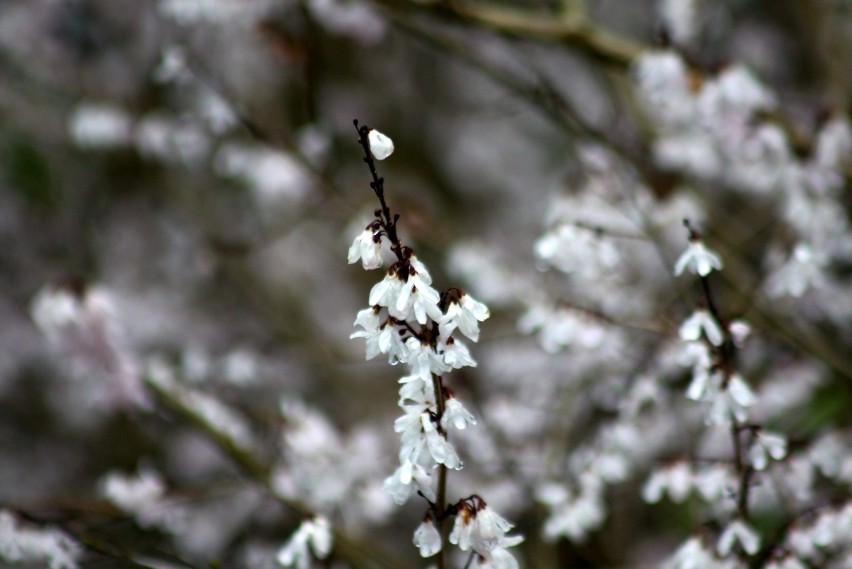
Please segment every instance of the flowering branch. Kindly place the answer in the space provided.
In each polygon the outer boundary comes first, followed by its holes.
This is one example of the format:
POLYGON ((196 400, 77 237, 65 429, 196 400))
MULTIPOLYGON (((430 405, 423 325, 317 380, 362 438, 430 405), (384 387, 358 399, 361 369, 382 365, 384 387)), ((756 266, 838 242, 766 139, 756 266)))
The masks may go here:
POLYGON ((456 330, 476 343, 479 337, 479 323, 490 316, 488 308, 454 286, 440 294, 431 286, 432 280, 424 264, 417 259, 412 248, 403 244, 397 233, 398 214, 393 214, 385 199, 383 178, 378 175, 375 162, 386 158, 395 150, 392 141, 385 135, 355 120, 354 123, 372 180, 370 184, 380 203, 373 219, 351 245, 348 256, 349 263, 360 261, 367 271, 383 265, 381 242, 386 237, 396 260, 387 271, 383 280, 374 286, 369 295, 369 307, 359 312, 354 324, 364 329, 350 336, 366 338, 367 359, 386 353, 390 364, 406 363, 411 372, 400 379, 399 404, 405 414, 396 420, 394 430, 401 434, 400 466, 383 484, 398 505, 404 503, 415 491, 430 504, 421 524, 414 533, 414 542, 424 558, 438 554, 437 565, 443 569, 447 566, 445 540, 458 545, 462 551, 470 550, 483 562, 501 560, 508 568, 517 562, 505 549, 520 542, 520 538, 505 536, 512 525, 486 507, 485 501, 476 494, 450 505, 446 497, 448 471, 462 469, 462 463, 448 436, 450 427, 462 430, 477 422, 444 383, 443 375, 452 369, 477 366, 466 345, 454 336, 456 330), (454 528, 447 539, 445 522, 451 515, 456 517, 454 528), (429 469, 438 469, 437 490, 433 486, 429 469))

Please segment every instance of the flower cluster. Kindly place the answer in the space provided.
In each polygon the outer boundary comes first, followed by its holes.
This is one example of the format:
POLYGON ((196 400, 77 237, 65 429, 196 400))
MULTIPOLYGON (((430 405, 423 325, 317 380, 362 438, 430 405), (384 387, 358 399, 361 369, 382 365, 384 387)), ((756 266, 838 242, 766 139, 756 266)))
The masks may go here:
MULTIPOLYGON (((365 126, 359 128, 355 122, 373 179, 371 185, 381 205, 375 217, 353 241, 348 256, 349 263, 360 261, 366 271, 383 266, 382 243, 386 239, 395 258, 382 279, 369 291, 369 306, 358 313, 354 324, 362 329, 350 336, 365 339, 367 359, 385 354, 390 364, 406 364, 409 373, 400 378, 399 405, 404 414, 395 421, 394 430, 400 435, 399 468, 384 481, 384 487, 397 504, 402 504, 416 491, 429 502, 430 507, 423 523, 415 532, 414 541, 423 556, 430 556, 442 551, 441 532, 435 527, 454 511, 445 504, 447 469, 460 470, 463 463, 448 436, 450 429, 463 430, 477 422, 451 389, 444 385, 443 375, 454 369, 477 366, 461 336, 476 343, 479 339, 479 323, 490 317, 488 307, 456 287, 440 293, 432 286, 433 280, 427 268, 410 247, 403 245, 397 234, 398 215, 392 215, 384 196, 383 179, 376 173, 374 160, 387 158, 395 147, 389 137, 365 126), (431 471, 440 469, 436 490, 431 471)), ((458 508, 456 529, 449 539, 465 551, 471 548, 484 560, 512 557, 503 549, 517 542, 501 538, 509 523, 485 508, 482 499, 469 498, 458 508), (485 528, 479 533, 470 522, 475 519, 481 520, 475 526, 485 528)))

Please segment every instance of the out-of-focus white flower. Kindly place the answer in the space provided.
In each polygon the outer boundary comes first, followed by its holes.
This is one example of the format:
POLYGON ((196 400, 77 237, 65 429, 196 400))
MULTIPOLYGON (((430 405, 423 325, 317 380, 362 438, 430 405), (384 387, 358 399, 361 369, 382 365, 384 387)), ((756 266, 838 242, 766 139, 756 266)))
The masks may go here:
POLYGON ((281 201, 288 202, 300 200, 307 195, 311 187, 310 176, 302 164, 293 156, 284 152, 260 146, 234 143, 230 143, 222 146, 216 154, 214 161, 214 166, 218 174, 242 181, 257 194, 258 199, 263 203, 273 205, 281 201))
POLYGON ((771 561, 766 565, 766 569, 807 569, 807 566, 793 555, 789 555, 781 559, 771 561))
POLYGON ((170 45, 165 47, 162 51, 160 62, 154 70, 152 74, 153 79, 160 83, 168 83, 174 81, 178 82, 183 81, 191 77, 191 72, 188 66, 186 52, 182 46, 176 45, 170 45))
POLYGON ((130 144, 133 125, 131 117, 122 109, 114 105, 89 103, 78 106, 69 117, 68 128, 71 137, 80 148, 100 149, 119 148, 130 144))
POLYGON ((311 565, 311 551, 317 559, 325 559, 330 552, 332 544, 332 535, 330 525, 327 519, 321 515, 312 519, 304 521, 283 547, 279 551, 277 555, 277 562, 285 567, 295 567, 299 569, 308 569, 311 565))
POLYGON ((332 32, 350 37, 367 44, 375 43, 383 37, 387 27, 385 21, 374 7, 368 3, 339 0, 310 0, 305 4, 310 13, 323 27, 332 32))
POLYGON ((247 25, 256 21, 264 15, 275 3, 270 0, 243 0, 237 3, 230 0, 159 0, 157 7, 160 14, 175 21, 181 25, 204 23, 228 25, 247 25))
POLYGON ((679 503, 684 501, 688 496, 693 486, 693 474, 688 462, 678 462, 663 469, 654 471, 643 488, 642 495, 646 502, 653 503, 659 502, 666 491, 673 501, 679 503))
POLYGON ((728 324, 728 329, 735 345, 740 348, 744 345, 745 341, 751 333, 752 330, 750 325, 743 320, 734 320, 728 324))
POLYGON ((371 129, 368 135, 368 140, 371 154, 378 160, 383 160, 389 157, 394 151, 394 145, 392 140, 387 136, 375 129, 371 129))
POLYGON ((683 341, 697 341, 701 338, 702 332, 711 343, 716 346, 721 346, 724 341, 724 336, 721 328, 709 311, 702 309, 695 311, 681 326, 678 333, 683 341))
POLYGON ((761 471, 767 467, 769 457, 775 460, 781 460, 786 456, 787 450, 787 441, 785 437, 776 433, 761 430, 756 433, 754 442, 749 450, 749 459, 751 464, 756 470, 761 471))
POLYGON ((212 143, 207 133, 197 124, 190 122, 179 120, 161 113, 154 113, 144 117, 138 122, 134 135, 134 145, 142 155, 170 164, 198 165, 209 156, 212 143))
POLYGON ((721 259, 717 254, 709 249, 699 240, 692 240, 687 248, 681 255, 676 262, 674 270, 674 274, 679 277, 687 267, 692 272, 704 277, 708 275, 714 270, 721 270, 723 266, 721 259))
POLYGON ((795 247, 787 263, 770 276, 766 283, 767 291, 770 296, 777 297, 787 295, 797 298, 802 297, 807 290, 824 286, 825 282, 824 268, 828 263, 827 255, 814 250, 809 244, 800 242, 795 247))
POLYGON ((723 388, 724 378, 721 372, 711 375, 711 381, 701 400, 708 403, 709 409, 706 420, 710 424, 722 425, 727 424, 734 420, 744 423, 748 418, 747 408, 755 404, 757 399, 754 393, 739 373, 732 374, 723 388))
POLYGON ((718 128, 720 124, 725 125, 729 120, 743 121, 757 111, 773 109, 777 103, 775 97, 754 75, 748 68, 742 65, 734 65, 727 68, 713 80, 705 84, 698 98, 699 109, 707 123, 718 128), (720 122, 720 117, 727 119, 720 122))
POLYGON ((852 162, 852 127, 847 119, 843 117, 837 117, 827 122, 822 128, 817 136, 815 156, 820 165, 833 168, 837 168, 852 162))
POLYGON ((415 531, 413 538, 414 545, 419 548, 420 555, 425 558, 437 554, 442 548, 442 542, 440 533, 438 532, 430 515, 421 523, 415 531))
POLYGON ((382 267, 383 261, 381 254, 381 241, 374 229, 370 226, 357 236, 350 247, 348 253, 348 262, 351 264, 356 262, 360 259, 365 270, 370 270, 382 267))
POLYGON ((738 541, 743 548, 744 551, 750 555, 756 554, 760 545, 760 537, 753 529, 740 520, 736 520, 729 524, 725 529, 720 536, 717 545, 717 552, 723 557, 727 557, 731 552, 735 543, 738 541))
POLYGON ((178 532, 183 528, 187 512, 181 507, 168 502, 165 498, 166 487, 163 478, 156 472, 149 469, 144 469, 135 475, 127 475, 115 472, 107 474, 100 482, 101 493, 107 500, 126 513, 133 515, 140 526, 144 528, 156 527, 169 532, 178 532))
POLYGON ((590 277, 602 276, 612 271, 621 262, 621 256, 612 241, 590 229, 579 226, 576 222, 567 221, 560 223, 542 236, 535 244, 535 252, 539 258, 563 272, 568 273, 576 273, 590 277))
POLYGON ((659 122, 666 125, 675 125, 687 123, 694 119, 695 105, 691 91, 687 65, 675 50, 647 51, 634 63, 634 73, 642 95, 645 100, 645 109, 659 122))
POLYGON ((50 528, 31 528, 23 526, 11 512, 0 509, 0 559, 14 564, 24 564, 53 569, 78 569, 77 561, 82 552, 82 548, 66 534, 58 529, 50 528))
POLYGON ((734 565, 732 561, 719 560, 714 556, 712 551, 706 549, 699 538, 693 537, 680 546, 672 557, 663 565, 664 569, 732 569, 734 565))
POLYGON ((560 485, 547 484, 538 490, 537 499, 550 507, 550 513, 544 525, 544 535, 547 540, 554 541, 562 535, 577 543, 584 541, 590 532, 600 527, 606 518, 605 505, 601 494, 604 484, 581 483, 579 496, 560 485))
POLYGON ((230 104, 220 95, 211 89, 205 89, 199 95, 197 106, 199 113, 213 133, 219 135, 223 135, 239 124, 239 118, 230 104))
POLYGON ((116 317, 116 309, 112 295, 105 289, 78 283, 45 286, 34 298, 31 305, 32 318, 56 351, 71 363, 72 376, 91 386, 95 404, 110 407, 125 407, 129 405, 148 405, 148 399, 143 389, 136 359, 124 344, 123 331, 116 317))
POLYGON ((696 0, 660 0, 658 5, 661 17, 666 26, 666 29, 677 43, 682 44, 691 41, 695 36, 698 30, 697 19, 697 4, 696 0))
POLYGON ((449 303, 446 313, 439 319, 439 328, 442 338, 448 338, 456 328, 473 341, 477 343, 479 336, 479 323, 489 318, 490 313, 487 307, 482 303, 477 301, 467 294, 462 293, 461 297, 458 301, 454 300, 449 303))
POLYGON ((129 476, 117 473, 109 473, 102 482, 102 492, 105 498, 124 511, 130 513, 135 513, 159 501, 165 495, 165 484, 162 478, 155 472, 151 470, 144 470, 135 476, 129 476))

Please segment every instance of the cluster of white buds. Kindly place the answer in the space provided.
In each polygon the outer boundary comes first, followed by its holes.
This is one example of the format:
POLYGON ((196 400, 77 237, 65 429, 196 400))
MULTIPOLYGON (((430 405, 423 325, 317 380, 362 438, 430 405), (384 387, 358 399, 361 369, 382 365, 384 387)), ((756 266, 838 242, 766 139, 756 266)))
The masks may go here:
MULTIPOLYGON (((450 427, 460 430, 476 423, 475 418, 443 383, 443 375, 453 369, 477 366, 460 334, 475 342, 479 340, 479 324, 490 316, 488 308, 456 287, 440 293, 432 286, 432 278, 426 267, 414 254, 412 249, 402 244, 395 230, 399 215, 392 215, 385 201, 382 178, 376 173, 374 159, 383 159, 393 151, 393 144, 388 137, 368 127, 359 127, 355 122, 373 179, 371 186, 380 202, 376 217, 354 241, 349 251, 349 263, 360 261, 367 271, 383 266, 381 240, 386 239, 395 258, 382 280, 373 287, 369 295, 369 306, 359 312, 354 324, 362 329, 352 334, 351 338, 365 338, 367 359, 384 354, 392 365, 402 363, 408 365, 408 373, 400 379, 399 404, 404 414, 395 421, 394 430, 401 436, 400 467, 384 481, 384 487, 397 504, 402 504, 416 491, 430 503, 424 523, 415 531, 414 540, 424 558, 442 550, 441 534, 436 525, 454 513, 453 507, 446 507, 445 487, 446 469, 462 469, 462 461, 448 437, 450 427), (436 490, 430 472, 437 467, 441 472, 436 490)), ((492 547, 478 546, 474 548, 482 559, 489 559, 498 542, 505 547, 515 544, 496 539, 492 547)), ((489 511, 472 510, 466 506, 457 511, 469 517, 476 511, 484 520, 493 514, 489 511)))

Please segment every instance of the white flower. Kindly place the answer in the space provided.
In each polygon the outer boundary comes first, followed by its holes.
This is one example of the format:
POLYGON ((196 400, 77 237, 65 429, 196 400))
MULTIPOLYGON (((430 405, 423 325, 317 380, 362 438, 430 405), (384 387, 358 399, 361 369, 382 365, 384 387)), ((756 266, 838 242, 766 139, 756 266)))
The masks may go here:
POLYGON ((426 382, 431 381, 431 374, 440 375, 450 370, 450 367, 445 363, 443 358, 439 355, 427 344, 425 344, 416 338, 411 337, 406 340, 407 356, 407 363, 411 366, 412 374, 421 378, 426 382))
POLYGON ((393 475, 386 478, 383 483, 383 487, 388 494, 390 494, 396 504, 401 505, 409 498, 415 487, 429 500, 433 502, 436 500, 435 492, 432 488, 431 479, 426 470, 421 466, 410 461, 406 460, 398 468, 393 475))
POLYGON ((681 503, 688 497, 693 485, 693 474, 688 463, 684 462, 679 462, 660 470, 654 471, 642 490, 642 495, 646 502, 655 503, 660 501, 664 492, 668 491, 668 495, 674 502, 681 503))
POLYGON ((752 465, 756 470, 761 471, 767 467, 768 463, 768 457, 778 460, 782 460, 786 456, 787 450, 787 441, 783 436, 778 434, 761 430, 756 433, 755 439, 749 451, 749 459, 752 465))
POLYGON ((431 406, 431 400, 434 388, 432 380, 425 381, 420 376, 414 375, 401 377, 398 381, 402 386, 399 392, 399 405, 404 407, 404 402, 408 400, 418 403, 426 403, 431 406))
POLYGON ((448 424, 452 424, 457 430, 464 430, 467 425, 476 425, 476 419, 455 397, 451 397, 446 400, 444 413, 441 419, 441 424, 444 429, 448 429, 448 424))
POLYGON ((287 543, 280 549, 277 555, 278 563, 286 567, 296 567, 300 569, 308 569, 311 565, 311 557, 309 553, 309 547, 316 558, 323 559, 327 557, 331 549, 332 541, 332 536, 329 523, 325 517, 317 516, 316 518, 303 522, 287 543))
POLYGON ((370 293, 368 302, 370 306, 380 306, 388 308, 396 305, 397 299, 404 283, 395 273, 387 273, 383 280, 373 286, 370 293))
POLYGON ((734 343, 740 349, 744 344, 746 340, 751 333, 751 326, 743 320, 736 320, 729 323, 728 328, 734 343))
POLYGON ((442 318, 443 314, 439 307, 440 295, 417 271, 414 275, 409 275, 408 279, 401 287, 395 304, 389 308, 390 315, 401 320, 408 319, 412 311, 418 323, 425 325, 428 317, 437 322, 442 318))
POLYGON ((444 465, 451 469, 458 470, 462 468, 462 463, 454 447, 448 442, 446 438, 439 433, 429 414, 423 413, 420 417, 427 448, 430 454, 436 463, 444 465))
POLYGON ((675 553, 663 567, 667 569, 728 569, 728 565, 721 562, 709 551, 705 549, 699 538, 693 537, 679 547, 675 553))
POLYGON ((516 559, 503 547, 497 546, 486 555, 481 558, 477 567, 480 569, 519 569, 519 565, 516 559))
MULTIPOLYGON (((375 329, 366 329, 362 331, 357 331, 350 335, 350 339, 360 338, 362 337, 366 339, 366 359, 371 359, 381 353, 388 354, 389 364, 394 365, 400 362, 404 362, 408 360, 408 350, 395 326, 388 322, 375 329)), ((362 318, 362 314, 366 311, 361 311, 359 314, 359 320, 356 320, 356 325, 361 320, 368 325, 373 324, 368 315, 362 318)))
POLYGON ((710 408, 706 423, 720 425, 731 423, 732 418, 740 422, 745 422, 748 418, 747 408, 758 402, 756 396, 740 374, 735 373, 728 379, 726 387, 722 386, 724 380, 721 373, 717 373, 711 376, 711 381, 701 399, 709 403, 710 408))
POLYGON ((377 160, 383 160, 390 156, 394 150, 394 145, 392 140, 387 136, 375 129, 371 129, 368 135, 369 146, 372 154, 377 160))
POLYGON ((450 542, 459 546, 462 551, 473 550, 486 562, 499 562, 499 565, 489 565, 493 567, 513 567, 514 558, 496 550, 515 546, 523 541, 522 536, 509 536, 505 534, 514 526, 483 503, 478 510, 473 511, 472 507, 468 505, 463 506, 457 515, 455 524, 449 538, 450 542))
POLYGON ((702 331, 708 340, 715 346, 721 346, 724 341, 724 335, 720 327, 713 316, 707 310, 701 309, 695 311, 680 327, 679 332, 681 339, 685 341, 696 341, 700 339, 702 331))
POLYGON ((374 331, 378 330, 380 322, 379 311, 374 307, 369 307, 358 312, 356 319, 353 325, 360 326, 367 331, 374 331))
POLYGON ((361 259, 364 270, 370 270, 378 268, 382 266, 383 260, 381 254, 381 241, 376 232, 370 226, 355 238, 348 252, 348 261, 351 265, 361 259))
POLYGON ((717 254, 710 250, 699 240, 692 240, 687 248, 678 259, 675 265, 674 274, 680 276, 687 267, 691 272, 696 273, 703 277, 707 276, 714 269, 721 270, 723 266, 721 259, 717 254))
POLYGON ((755 531, 740 520, 734 520, 722 533, 717 543, 717 552, 724 557, 728 556, 731 552, 736 541, 739 541, 744 551, 750 555, 754 555, 758 551, 760 543, 760 539, 755 531))
POLYGON ((477 363, 472 357, 466 345, 460 341, 453 338, 449 338, 446 344, 438 347, 443 359, 444 363, 452 369, 458 369, 464 367, 477 367, 477 363))
POLYGON ((419 548, 421 557, 429 557, 439 552, 442 548, 441 535, 435 527, 431 515, 426 520, 422 522, 415 532, 413 538, 414 545, 419 548))
POLYGON ((444 338, 449 338, 453 331, 457 328, 472 341, 477 342, 479 337, 479 327, 478 323, 489 318, 490 313, 487 307, 466 294, 462 294, 461 298, 457 301, 450 302, 446 312, 439 320, 440 335, 444 338))

